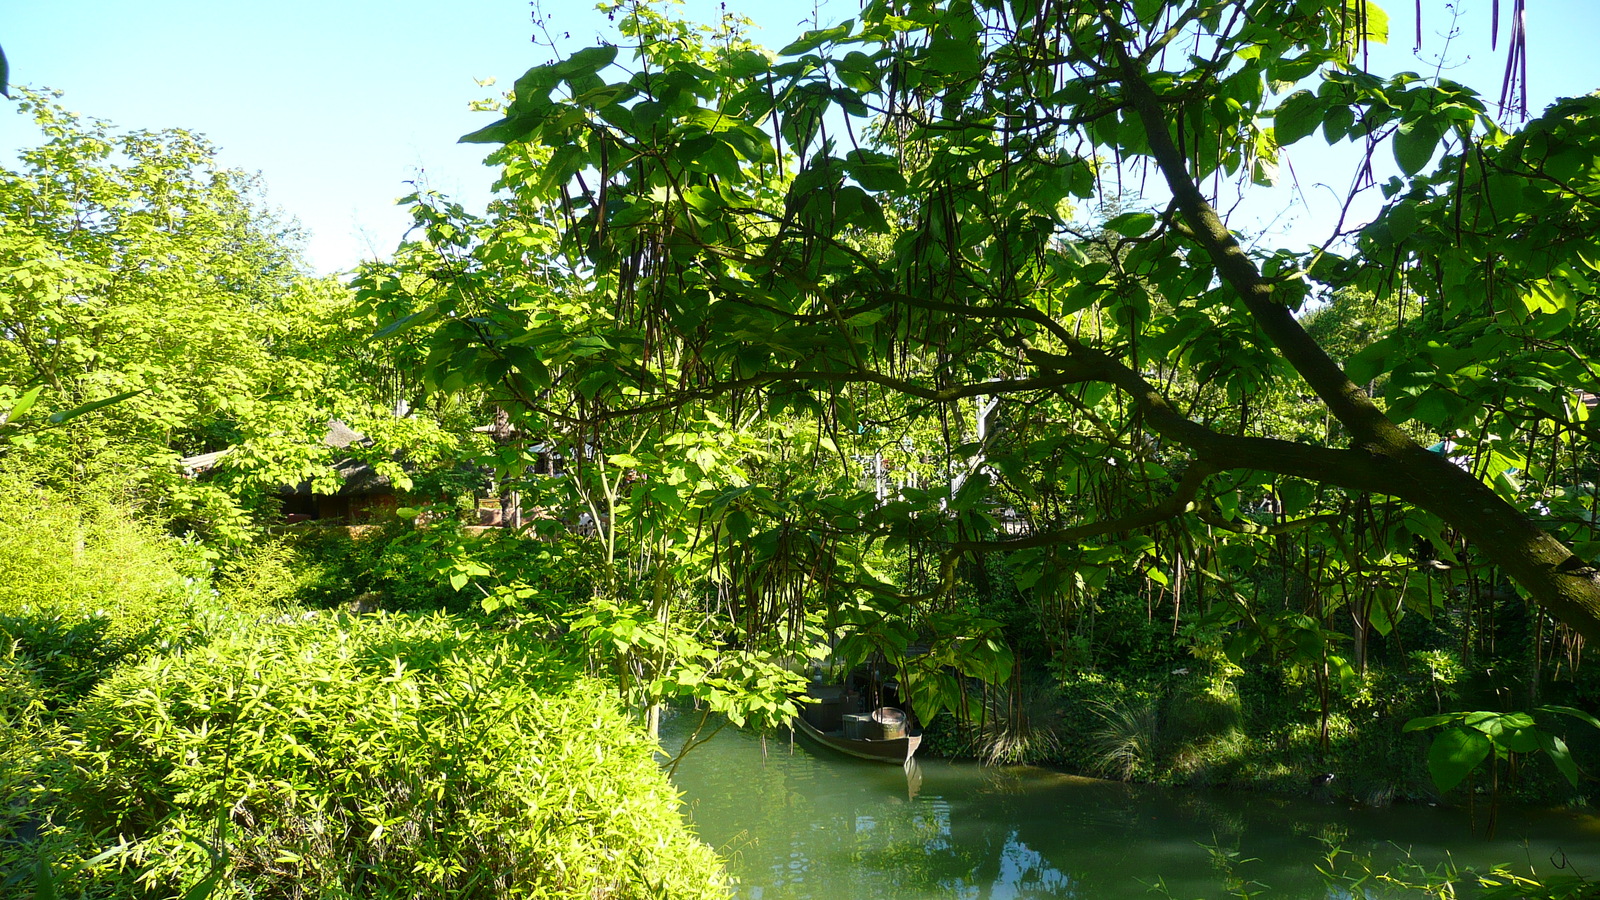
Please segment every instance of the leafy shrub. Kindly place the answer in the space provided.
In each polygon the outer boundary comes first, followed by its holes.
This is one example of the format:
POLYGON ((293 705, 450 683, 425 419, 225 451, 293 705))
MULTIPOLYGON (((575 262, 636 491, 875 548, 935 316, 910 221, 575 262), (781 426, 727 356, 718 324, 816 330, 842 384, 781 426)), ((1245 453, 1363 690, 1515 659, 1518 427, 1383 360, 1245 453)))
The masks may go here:
POLYGON ((324 616, 220 637, 181 656, 149 660, 106 681, 80 708, 74 772, 56 791, 56 822, 79 821, 108 844, 129 841, 118 867, 90 888, 118 896, 170 897, 205 878, 217 851, 225 873, 218 895, 263 898, 424 897, 703 897, 723 894, 715 855, 686 832, 649 743, 631 729, 609 693, 524 633, 459 630, 448 617, 324 616))
POLYGON ((189 595, 191 585, 206 575, 206 566, 192 548, 167 536, 95 487, 85 487, 74 496, 36 487, 18 473, 0 472, 0 614, 29 615, 42 611, 73 619, 102 612, 113 619, 110 628, 116 632, 144 632, 152 622, 168 617, 170 601, 189 595))
POLYGON ((161 631, 158 625, 139 632, 118 629, 116 618, 103 612, 75 618, 53 613, 40 612, 30 615, 0 615, 0 639, 5 639, 35 680, 35 700, 53 708, 72 703, 83 696, 120 663, 142 655, 160 642, 161 631))
POLYGON ((256 579, 255 569, 269 570, 280 564, 295 575, 289 593, 294 601, 311 606, 334 606, 346 603, 359 595, 378 592, 382 582, 374 572, 385 545, 396 529, 409 526, 390 524, 382 528, 366 529, 353 533, 342 528, 296 527, 284 535, 271 554, 263 557, 242 557, 238 564, 238 575, 226 571, 225 584, 245 585, 256 579))
POLYGON ((93 487, 82 489, 77 497, 38 487, 16 472, 0 472, 0 642, 19 651, 23 662, 37 678, 42 695, 54 705, 80 697, 116 665, 159 648, 186 644, 203 630, 216 605, 205 589, 207 568, 196 548, 166 535, 93 487))
POLYGON ((1217 737, 1238 730, 1243 722, 1237 693, 1228 685, 1219 690, 1201 683, 1189 682, 1175 689, 1167 702, 1166 721, 1170 739, 1175 743, 1183 743, 1217 737))
POLYGON ((227 584, 262 584, 253 594, 267 595, 272 583, 289 586, 280 593, 304 604, 328 607, 347 605, 362 595, 376 599, 384 609, 412 611, 445 610, 464 612, 479 609, 487 598, 495 597, 494 607, 560 614, 590 597, 593 574, 603 565, 591 543, 567 535, 564 539, 538 539, 494 529, 476 535, 451 518, 437 518, 421 528, 403 520, 354 534, 341 528, 296 528, 269 549, 242 556, 227 584))
POLYGON ((299 604, 325 575, 293 538, 282 536, 267 536, 254 543, 234 546, 217 561, 213 578, 225 605, 235 608, 279 609, 299 604))
POLYGON ((1088 736, 1094 770, 1100 774, 1125 781, 1148 776, 1155 770, 1159 748, 1160 717, 1156 704, 1148 700, 1141 702, 1102 702, 1094 708, 1102 721, 1088 736))
POLYGON ((84 839, 69 824, 46 835, 39 834, 45 818, 32 799, 59 768, 67 734, 54 723, 50 711, 40 699, 45 692, 29 661, 10 648, 0 648, 0 896, 12 896, 33 872, 33 862, 41 855, 54 859, 84 839))
POLYGON ((1058 740, 1060 760, 1072 768, 1120 778, 1147 777, 1156 757, 1155 728, 1159 714, 1158 695, 1153 691, 1099 673, 1081 672, 1060 677, 1054 690, 1060 699, 1060 719, 1054 730, 1058 740))

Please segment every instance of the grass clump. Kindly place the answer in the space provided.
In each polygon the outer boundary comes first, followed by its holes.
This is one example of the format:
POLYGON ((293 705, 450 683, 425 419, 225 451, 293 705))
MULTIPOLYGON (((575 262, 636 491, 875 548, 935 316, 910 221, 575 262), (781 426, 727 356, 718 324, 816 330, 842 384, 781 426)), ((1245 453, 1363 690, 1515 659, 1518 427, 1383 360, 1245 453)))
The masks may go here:
POLYGON ((54 827, 78 829, 99 836, 83 857, 120 842, 127 848, 76 888, 118 896, 166 897, 181 894, 214 872, 218 895, 263 898, 448 897, 456 898, 721 896, 725 892, 714 853, 687 833, 676 811, 676 796, 652 758, 652 745, 631 729, 608 692, 530 637, 460 628, 449 617, 323 616, 310 621, 269 625, 120 671, 80 705, 72 774, 53 786, 54 827))

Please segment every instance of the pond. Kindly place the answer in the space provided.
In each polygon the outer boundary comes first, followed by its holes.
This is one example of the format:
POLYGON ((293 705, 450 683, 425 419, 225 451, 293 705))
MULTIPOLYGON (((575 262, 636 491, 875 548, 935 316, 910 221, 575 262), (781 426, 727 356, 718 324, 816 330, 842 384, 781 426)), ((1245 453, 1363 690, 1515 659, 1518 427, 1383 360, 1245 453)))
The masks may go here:
MULTIPOLYGON (((1469 811, 1411 805, 1380 808, 1234 792, 1161 788, 1088 779, 1030 767, 993 767, 936 759, 920 760, 911 772, 894 765, 853 760, 783 734, 765 739, 729 727, 687 755, 672 776, 699 836, 727 857, 744 900, 865 900, 1073 898, 1100 900, 1163 897, 1158 882, 1180 900, 1226 897, 1227 859, 1233 876, 1250 891, 1272 898, 1344 898, 1352 894, 1317 875, 1329 840, 1386 868, 1409 859, 1430 869, 1444 863, 1484 868, 1497 862, 1550 874, 1562 862, 1593 878, 1600 876, 1600 817, 1589 811, 1502 810, 1497 840, 1472 836, 1469 811)), ((663 745, 676 751, 699 717, 681 716, 663 723, 663 745)))

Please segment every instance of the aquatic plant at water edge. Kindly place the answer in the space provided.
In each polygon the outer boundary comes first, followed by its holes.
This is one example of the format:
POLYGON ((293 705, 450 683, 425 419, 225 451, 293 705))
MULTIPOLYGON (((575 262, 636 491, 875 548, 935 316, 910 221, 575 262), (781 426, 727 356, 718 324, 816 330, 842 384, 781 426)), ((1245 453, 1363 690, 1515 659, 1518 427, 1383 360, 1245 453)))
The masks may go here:
POLYGON ((724 894, 716 856, 686 832, 675 808, 675 795, 651 757, 652 746, 630 728, 605 686, 586 679, 544 645, 518 631, 463 630, 448 617, 328 617, 263 627, 169 658, 153 659, 107 680, 83 705, 77 723, 83 744, 73 752, 74 773, 51 789, 55 825, 73 819, 100 836, 98 845, 80 848, 84 857, 123 839, 128 850, 97 871, 90 895, 167 897, 204 879, 217 852, 228 860, 217 895, 265 898, 416 896, 487 897, 710 897, 724 894))
POLYGON ((1095 708, 1102 722, 1089 733, 1090 751, 1096 768, 1101 774, 1127 781, 1146 773, 1157 759, 1159 714, 1154 702, 1130 699, 1119 702, 1105 702, 1095 708))
POLYGON ((1450 859, 1431 867, 1420 864, 1407 849, 1398 862, 1379 864, 1371 855, 1347 850, 1339 833, 1318 837, 1324 846, 1323 858, 1315 867, 1332 894, 1364 898, 1380 891, 1383 896, 1421 897, 1451 900, 1466 892, 1480 900, 1591 900, 1600 895, 1600 886, 1559 863, 1551 870, 1540 872, 1532 865, 1515 868, 1507 864, 1496 864, 1480 869, 1460 866, 1450 859))
POLYGON ((981 720, 972 724, 968 740, 972 755, 990 765, 1035 763, 1053 759, 1060 751, 1061 744, 1057 731, 1060 726, 1059 695, 1050 689, 1021 684, 1013 681, 986 689, 983 696, 981 720))

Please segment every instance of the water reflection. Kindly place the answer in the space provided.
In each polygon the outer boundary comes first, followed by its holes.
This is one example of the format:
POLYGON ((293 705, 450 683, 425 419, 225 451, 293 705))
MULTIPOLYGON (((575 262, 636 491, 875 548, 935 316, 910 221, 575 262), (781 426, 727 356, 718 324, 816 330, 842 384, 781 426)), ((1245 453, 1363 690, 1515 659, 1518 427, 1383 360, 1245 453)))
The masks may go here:
MULTIPOLYGON (((1321 900, 1351 895, 1328 887, 1314 869, 1325 853, 1318 836, 1335 836, 1348 849, 1397 863, 1408 845, 1418 861, 1431 865, 1451 856, 1458 865, 1531 862, 1548 872, 1550 855, 1565 851, 1581 872, 1600 875, 1600 818, 1578 814, 1505 814, 1495 843, 1471 838, 1466 816, 1456 811, 1408 806, 1379 810, 1215 792, 1173 791, 1085 779, 1034 768, 994 768, 924 759, 913 774, 895 766, 856 761, 807 744, 760 738, 728 729, 684 759, 674 776, 700 836, 727 856, 746 900, 855 900, 937 898, 1020 900, 1024 898, 1147 898, 1157 879, 1183 900, 1226 896, 1217 860, 1233 860, 1232 877, 1269 886, 1272 898, 1321 900)), ((667 722, 666 746, 673 746, 673 728, 688 723, 667 722)))

